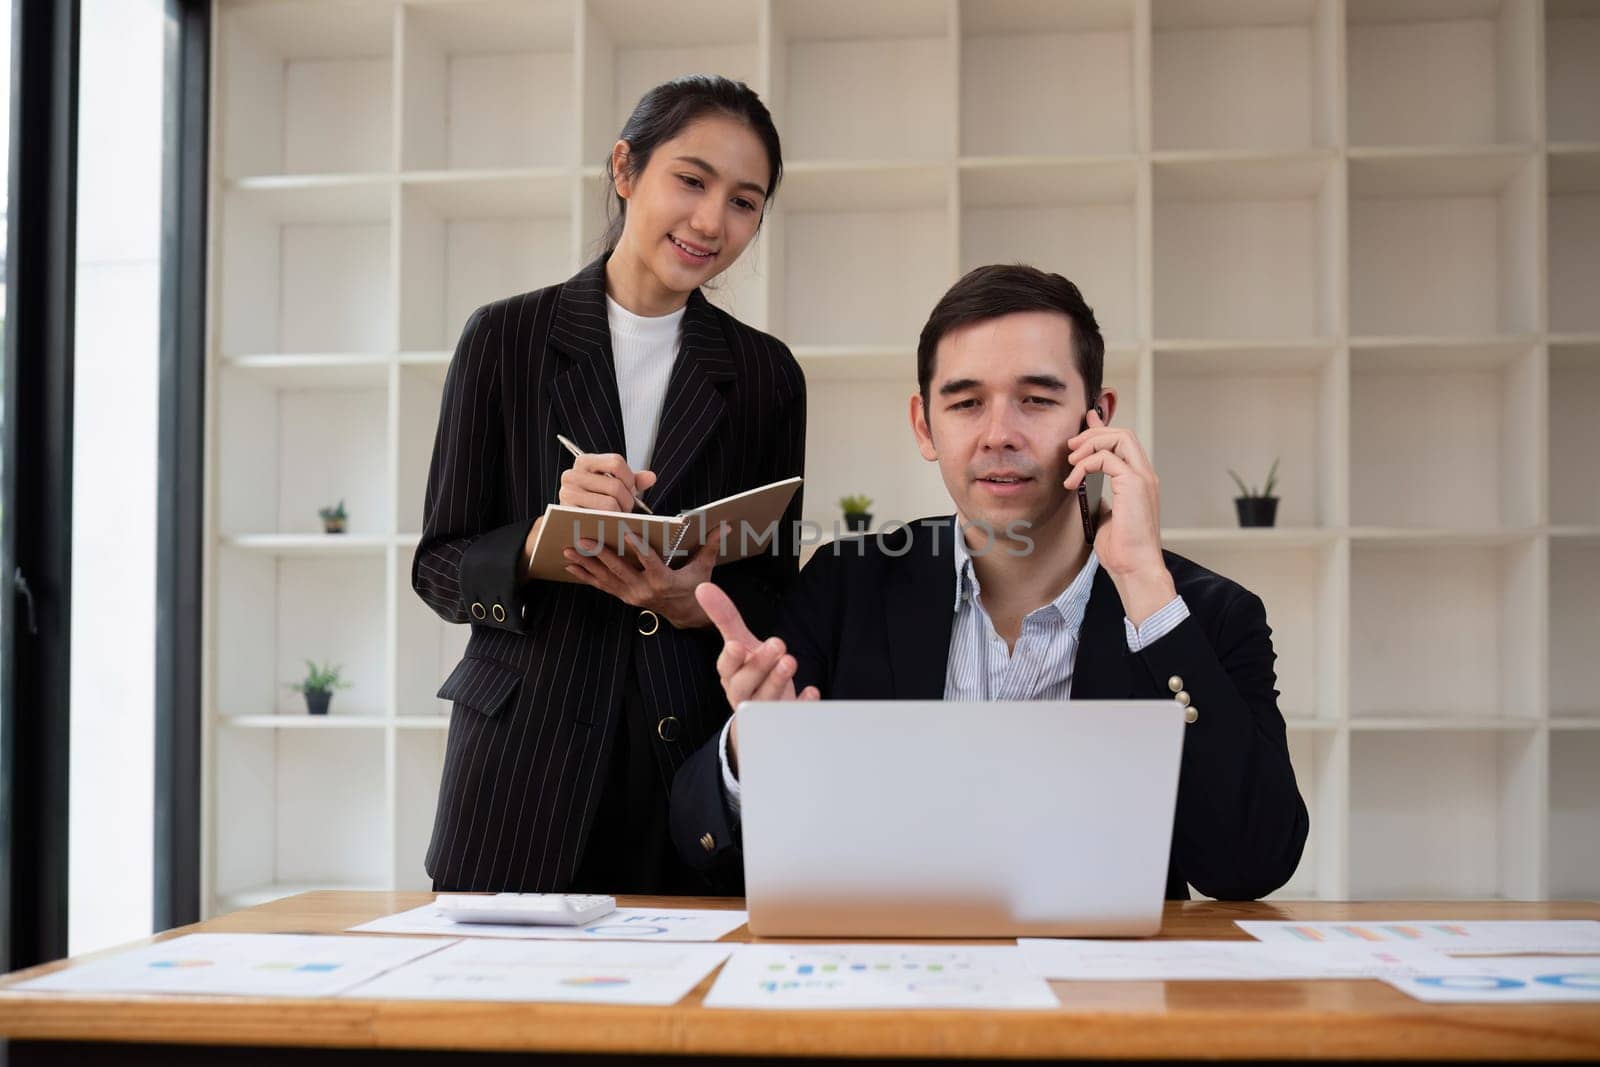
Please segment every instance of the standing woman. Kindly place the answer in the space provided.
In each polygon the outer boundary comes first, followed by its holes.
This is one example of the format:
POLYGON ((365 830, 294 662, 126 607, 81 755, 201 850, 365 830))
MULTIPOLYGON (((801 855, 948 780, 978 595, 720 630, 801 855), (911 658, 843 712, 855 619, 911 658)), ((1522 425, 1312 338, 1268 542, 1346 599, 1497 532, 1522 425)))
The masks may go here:
MULTIPOLYGON (((540 517, 548 502, 630 512, 637 498, 664 515, 803 472, 806 385, 785 345, 711 305, 698 288, 733 265, 755 236, 782 175, 780 143, 768 109, 746 85, 720 77, 691 75, 645 93, 621 132, 609 160, 613 216, 604 254, 565 283, 485 305, 469 317, 448 370, 412 577, 414 589, 441 618, 472 626, 464 658, 437 694, 454 702, 427 869, 437 890, 695 893, 714 888, 678 860, 667 830, 667 791, 677 767, 722 726, 729 713, 713 666, 722 643, 692 594, 716 565, 714 544, 671 569, 658 558, 568 555, 573 584, 526 578, 540 517), (576 461, 556 442, 560 433, 586 453, 576 461)), ((716 579, 746 611, 768 620, 797 571, 793 537, 801 502, 797 493, 772 553, 715 568, 716 579)))

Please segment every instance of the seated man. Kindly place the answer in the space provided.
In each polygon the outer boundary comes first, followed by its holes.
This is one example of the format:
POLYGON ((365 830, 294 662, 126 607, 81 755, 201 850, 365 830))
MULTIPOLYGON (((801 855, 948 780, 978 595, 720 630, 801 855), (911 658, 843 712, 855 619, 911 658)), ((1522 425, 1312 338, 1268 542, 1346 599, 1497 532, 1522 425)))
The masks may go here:
MULTIPOLYGON (((1283 886, 1296 869, 1308 832, 1308 814, 1297 789, 1277 700, 1272 642, 1262 600, 1234 582, 1161 548, 1157 477, 1133 432, 1109 426, 1117 409, 1115 391, 1101 388, 1104 346, 1093 312, 1071 281, 1026 266, 988 266, 969 272, 938 301, 917 346, 919 393, 910 399, 910 423, 924 458, 937 463, 957 514, 822 547, 805 568, 767 641, 749 632, 729 598, 708 582, 696 594, 726 643, 716 665, 731 706, 746 700, 841 699, 1175 699, 1188 709, 1166 893, 1169 899, 1187 899, 1189 884, 1212 898, 1254 899, 1283 886), (1114 500, 1089 542, 1074 491, 1090 473, 1106 478, 1114 500)), ((730 725, 679 768, 669 801, 672 836, 684 859, 736 892, 741 882, 737 729, 730 725)))

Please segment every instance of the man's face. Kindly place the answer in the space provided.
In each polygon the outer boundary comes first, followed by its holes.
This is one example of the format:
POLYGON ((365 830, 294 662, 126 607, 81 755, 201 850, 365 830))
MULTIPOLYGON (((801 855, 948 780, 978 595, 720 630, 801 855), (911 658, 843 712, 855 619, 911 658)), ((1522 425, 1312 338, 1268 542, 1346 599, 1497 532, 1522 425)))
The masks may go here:
MULTIPOLYGON (((1061 313, 1040 311, 1011 314, 953 329, 942 338, 936 350, 926 410, 919 394, 911 401, 911 420, 924 459, 938 462, 944 482, 961 516, 969 523, 986 523, 999 533, 1018 520, 1034 528, 1045 527, 1077 507, 1062 484, 1070 471, 1067 441, 1080 431, 1087 409, 1086 387, 1074 361, 1071 321, 1061 313)), ((1115 396, 1103 392, 1102 406, 1109 419, 1115 396)))

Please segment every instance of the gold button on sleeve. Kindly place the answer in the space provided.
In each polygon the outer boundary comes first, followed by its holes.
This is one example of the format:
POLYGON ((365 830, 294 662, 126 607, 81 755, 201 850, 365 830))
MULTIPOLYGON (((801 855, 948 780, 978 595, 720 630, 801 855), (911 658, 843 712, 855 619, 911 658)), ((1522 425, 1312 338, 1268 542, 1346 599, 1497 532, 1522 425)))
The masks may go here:
POLYGON ((1184 718, 1185 722, 1191 724, 1197 721, 1198 717, 1198 709, 1191 705, 1184 708, 1184 718))
POLYGON ((638 617, 637 627, 640 634, 644 636, 652 636, 659 630, 660 624, 659 616, 653 611, 647 609, 641 611, 638 617))
POLYGON ((474 602, 470 608, 470 612, 473 617, 478 620, 484 620, 487 614, 483 605, 481 602, 474 602))
POLYGON ((1174 675, 1168 679, 1168 687, 1171 692, 1175 694, 1183 690, 1184 686, 1183 680, 1180 676, 1174 675))
POLYGON ((1176 693, 1174 698, 1179 705, 1187 707, 1191 702, 1190 694, 1187 691, 1181 690, 1176 693))
POLYGON ((502 605, 496 603, 492 609, 492 615, 495 621, 499 623, 505 622, 506 618, 506 613, 502 605))

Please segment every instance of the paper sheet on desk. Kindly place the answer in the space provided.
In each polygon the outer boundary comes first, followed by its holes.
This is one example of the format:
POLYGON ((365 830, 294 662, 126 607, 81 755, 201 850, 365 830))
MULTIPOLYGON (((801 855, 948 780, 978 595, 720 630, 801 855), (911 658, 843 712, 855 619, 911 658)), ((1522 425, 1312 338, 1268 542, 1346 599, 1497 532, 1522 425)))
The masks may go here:
POLYGON ((773 945, 738 945, 703 1003, 707 1008, 816 1009, 915 1008, 1044 1009, 1060 1007, 1046 982, 1027 973, 1018 950, 1011 946, 934 946, 867 944, 773 945))
POLYGON ((1022 939, 1017 940, 1030 973, 1049 979, 1103 981, 1356 979, 1466 971, 1459 961, 1432 950, 1407 946, 1307 945, 1236 941, 1022 939))
POLYGON ((1235 924, 1259 941, 1307 944, 1396 944, 1430 948, 1453 954, 1573 952, 1578 953, 1600 953, 1600 920, 1428 920, 1384 920, 1337 922, 1311 922, 1239 920, 1235 924))
POLYGON ((500 924, 457 923, 441 915, 437 906, 432 903, 349 928, 349 932, 434 935, 531 940, 626 940, 672 942, 714 942, 747 922, 747 912, 740 910, 718 910, 621 908, 584 926, 539 926, 500 924))
POLYGON ((731 946, 602 942, 503 941, 481 940, 461 941, 343 994, 355 998, 567 1002, 668 1006, 679 1001, 729 954, 731 946))
POLYGON ((1468 965, 1468 973, 1434 973, 1411 977, 1385 979, 1389 984, 1417 999, 1434 1003, 1600 1002, 1600 956, 1508 957, 1457 959, 1456 964, 1468 965))
POLYGON ((10 987, 16 990, 62 992, 104 992, 312 997, 333 995, 451 944, 434 939, 404 938, 367 938, 319 935, 202 933, 187 935, 88 962, 10 987))

